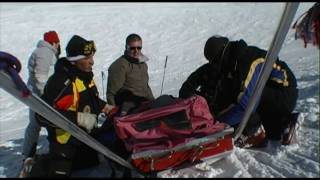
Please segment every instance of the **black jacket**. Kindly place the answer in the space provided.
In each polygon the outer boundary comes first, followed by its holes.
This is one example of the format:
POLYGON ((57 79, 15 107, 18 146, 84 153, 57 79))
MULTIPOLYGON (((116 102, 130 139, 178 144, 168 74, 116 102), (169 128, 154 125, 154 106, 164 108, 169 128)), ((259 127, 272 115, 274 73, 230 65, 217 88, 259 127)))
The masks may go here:
MULTIPOLYGON (((248 102, 248 99, 252 93, 254 85, 257 81, 258 75, 267 52, 266 51, 253 46, 249 46, 242 40, 229 42, 222 57, 214 62, 205 64, 192 73, 183 84, 179 92, 179 96, 183 98, 191 95, 195 93, 205 97, 209 105, 212 114, 220 120, 232 125, 239 123, 248 102)), ((266 86, 277 89, 296 88, 296 80, 292 72, 284 61, 276 60, 273 70, 267 82, 266 86)))
MULTIPOLYGON (((106 103, 99 98, 98 92, 93 80, 93 73, 82 72, 74 66, 65 58, 62 58, 57 61, 54 74, 50 77, 46 84, 42 98, 45 101, 74 123, 77 124, 77 112, 83 112, 85 107, 90 109, 90 113, 98 115, 106 103)), ((50 144, 50 148, 57 147, 55 146, 62 147, 68 146, 69 149, 75 149, 75 154, 73 158, 75 170, 76 168, 85 166, 96 163, 97 157, 96 151, 95 151, 83 143, 72 136, 68 136, 68 132, 63 130, 58 127, 48 129, 49 135, 48 139, 50 144), (65 138, 59 138, 59 133, 65 133, 65 138)))

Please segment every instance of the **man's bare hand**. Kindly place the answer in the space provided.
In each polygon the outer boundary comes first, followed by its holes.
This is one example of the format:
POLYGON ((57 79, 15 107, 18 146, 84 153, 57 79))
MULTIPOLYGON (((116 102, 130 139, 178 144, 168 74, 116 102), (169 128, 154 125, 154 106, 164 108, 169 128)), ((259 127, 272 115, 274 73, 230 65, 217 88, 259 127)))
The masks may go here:
POLYGON ((108 104, 106 104, 102 110, 101 112, 106 113, 104 114, 109 115, 115 107, 115 106, 108 104))

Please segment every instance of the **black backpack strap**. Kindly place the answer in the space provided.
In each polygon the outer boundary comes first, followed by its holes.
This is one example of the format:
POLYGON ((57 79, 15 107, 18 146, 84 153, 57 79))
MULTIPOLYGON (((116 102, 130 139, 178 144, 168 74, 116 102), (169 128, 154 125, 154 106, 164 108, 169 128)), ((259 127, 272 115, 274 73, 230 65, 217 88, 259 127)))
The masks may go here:
MULTIPOLYGON (((35 113, 35 116, 36 120, 40 126, 44 127, 48 127, 55 128, 58 127, 52 123, 45 118, 40 115, 37 113, 35 113)), ((64 83, 65 86, 64 87, 59 93, 55 99, 54 98, 54 102, 58 100, 66 89, 71 83, 71 80, 69 79, 67 79, 64 83)), ((42 94, 41 99, 43 96, 42 94)))

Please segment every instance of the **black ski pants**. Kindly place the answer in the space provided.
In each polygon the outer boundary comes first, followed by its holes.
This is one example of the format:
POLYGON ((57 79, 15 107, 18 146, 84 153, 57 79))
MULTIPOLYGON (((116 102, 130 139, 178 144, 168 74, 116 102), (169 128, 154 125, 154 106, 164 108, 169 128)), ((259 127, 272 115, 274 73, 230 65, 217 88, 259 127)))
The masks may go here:
POLYGON ((266 137, 271 140, 281 140, 281 136, 283 132, 286 127, 290 122, 289 116, 295 108, 298 97, 298 89, 295 87, 275 87, 265 86, 258 106, 256 111, 265 129, 266 133, 266 137))

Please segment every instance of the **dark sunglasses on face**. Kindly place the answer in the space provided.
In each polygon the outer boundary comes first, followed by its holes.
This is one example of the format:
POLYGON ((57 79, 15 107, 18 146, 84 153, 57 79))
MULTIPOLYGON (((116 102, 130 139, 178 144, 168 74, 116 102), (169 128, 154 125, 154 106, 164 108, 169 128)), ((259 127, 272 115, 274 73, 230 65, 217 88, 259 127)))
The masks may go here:
POLYGON ((143 48, 141 47, 137 46, 139 47, 129 47, 130 50, 135 50, 136 49, 141 50, 143 48))

